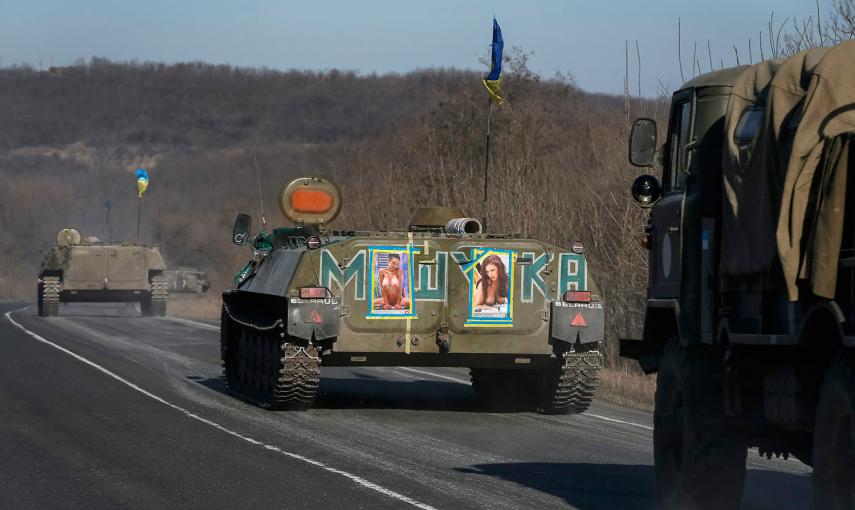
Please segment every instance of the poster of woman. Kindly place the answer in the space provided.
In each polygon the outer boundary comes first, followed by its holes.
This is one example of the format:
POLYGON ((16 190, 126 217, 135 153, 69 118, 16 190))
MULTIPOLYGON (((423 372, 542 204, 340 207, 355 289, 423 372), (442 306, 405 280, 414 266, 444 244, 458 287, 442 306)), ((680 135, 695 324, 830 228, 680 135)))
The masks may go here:
POLYGON ((370 247, 369 251, 371 273, 370 282, 372 301, 368 314, 368 318, 401 318, 414 317, 414 305, 412 297, 412 281, 410 269, 411 253, 407 247, 370 247))
POLYGON ((474 259, 469 267, 470 277, 470 311, 466 326, 488 326, 493 327, 512 326, 513 298, 513 262, 514 254, 512 250, 481 249, 474 249, 474 259))

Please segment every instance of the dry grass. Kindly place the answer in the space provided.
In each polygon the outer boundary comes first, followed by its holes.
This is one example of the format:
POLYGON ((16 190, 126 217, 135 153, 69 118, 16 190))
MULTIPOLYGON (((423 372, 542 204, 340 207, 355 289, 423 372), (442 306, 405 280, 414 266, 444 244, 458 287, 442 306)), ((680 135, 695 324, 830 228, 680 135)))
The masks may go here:
POLYGON ((652 412, 656 385, 656 376, 639 374, 637 369, 619 368, 604 368, 600 373, 600 381, 597 396, 600 400, 619 405, 652 412))

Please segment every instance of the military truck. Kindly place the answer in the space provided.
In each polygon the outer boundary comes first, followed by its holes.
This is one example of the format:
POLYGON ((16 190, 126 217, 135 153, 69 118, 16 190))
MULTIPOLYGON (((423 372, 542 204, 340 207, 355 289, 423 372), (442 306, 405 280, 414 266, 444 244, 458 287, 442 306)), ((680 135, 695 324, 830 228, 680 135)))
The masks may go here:
POLYGON ((38 313, 41 317, 58 315, 60 303, 75 302, 139 302, 143 316, 165 316, 168 294, 168 282, 161 276, 166 267, 158 249, 131 243, 124 243, 116 245, 104 245, 94 238, 83 239, 76 229, 67 228, 59 231, 55 245, 46 255, 39 270, 37 292, 38 313))
MULTIPOLYGON (((238 273, 236 288, 223 293, 221 349, 226 384, 243 398, 270 409, 305 410, 312 406, 318 385, 321 366, 469 367, 474 388, 492 409, 534 409, 546 413, 577 413, 589 408, 602 362, 599 346, 604 334, 604 307, 579 242, 568 250, 540 241, 509 234, 482 233, 481 223, 452 208, 419 209, 407 228, 397 231, 346 231, 326 228, 341 209, 341 194, 333 182, 319 178, 299 178, 282 188, 278 205, 291 226, 254 236, 252 260, 238 273)), ((241 214, 236 218, 232 241, 241 246, 251 241, 251 217, 241 214)))
POLYGON ((194 293, 198 295, 205 293, 210 287, 210 281, 205 272, 196 268, 188 267, 180 267, 164 271, 161 276, 168 282, 168 291, 171 293, 194 293))
MULTIPOLYGON (((637 359, 645 373, 658 372, 654 419, 654 459, 661 508, 737 508, 741 499, 747 447, 757 447, 763 455, 792 455, 813 466, 816 509, 855 508, 855 179, 846 179, 855 162, 852 139, 855 132, 855 41, 837 46, 806 51, 789 58, 717 71, 692 79, 674 93, 665 142, 658 152, 663 182, 648 174, 636 179, 631 192, 640 205, 651 208, 643 242, 649 249, 649 281, 643 339, 621 341, 621 355, 637 359)), ((630 162, 639 167, 653 166, 656 156, 657 127, 652 119, 637 119, 630 137, 630 162)))

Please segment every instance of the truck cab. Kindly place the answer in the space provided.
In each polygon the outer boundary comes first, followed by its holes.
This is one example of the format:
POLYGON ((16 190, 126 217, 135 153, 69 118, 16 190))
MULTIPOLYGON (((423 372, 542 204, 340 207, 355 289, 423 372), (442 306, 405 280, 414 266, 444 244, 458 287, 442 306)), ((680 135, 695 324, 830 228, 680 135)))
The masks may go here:
POLYGON ((721 190, 721 151, 724 135, 724 116, 733 82, 746 66, 742 66, 703 75, 688 82, 674 94, 670 110, 669 123, 664 143, 654 153, 657 127, 653 119, 638 119, 634 125, 630 150, 631 162, 639 166, 652 166, 657 156, 662 168, 662 182, 650 174, 639 177, 633 187, 637 200, 650 210, 646 234, 646 244, 650 250, 646 317, 642 343, 623 341, 621 349, 639 359, 646 373, 656 371, 656 353, 663 347, 657 340, 676 335, 685 343, 712 340, 713 326, 711 316, 701 317, 701 300, 711 298, 709 281, 715 269, 713 258, 702 254, 704 245, 711 250, 714 245, 710 237, 716 222, 720 222, 721 194, 710 190, 721 190))

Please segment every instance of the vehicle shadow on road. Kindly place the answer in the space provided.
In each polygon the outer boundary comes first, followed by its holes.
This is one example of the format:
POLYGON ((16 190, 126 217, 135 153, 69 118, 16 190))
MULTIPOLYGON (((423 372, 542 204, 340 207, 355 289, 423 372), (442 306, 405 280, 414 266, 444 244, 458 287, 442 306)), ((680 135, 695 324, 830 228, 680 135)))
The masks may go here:
MULTIPOLYGON (((482 408, 472 388, 457 383, 432 381, 398 381, 375 378, 369 375, 360 374, 351 378, 322 378, 313 409, 387 409, 460 412, 489 412, 482 408)), ((225 395, 234 396, 226 387, 224 377, 202 378, 190 374, 187 379, 225 395)))
POLYGON ((322 378, 314 408, 333 409, 397 409, 435 411, 474 412, 484 412, 471 387, 451 382, 419 380, 413 381, 398 381, 372 377, 365 374, 360 374, 356 378, 322 378))
MULTIPOLYGON (((650 465, 521 462, 511 463, 482 464, 454 469, 460 473, 489 476, 524 486, 560 498, 573 507, 582 510, 609 508, 617 508, 639 510, 652 510, 657 508, 654 467, 650 465)), ((741 506, 742 510, 775 510, 793 508, 812 509, 810 477, 776 471, 751 469, 747 472, 745 490, 741 506)))
POLYGON ((461 473, 490 476, 514 483, 561 498, 570 505, 581 510, 612 508, 643 510, 654 510, 656 506, 656 495, 654 481, 654 469, 652 465, 522 462, 514 463, 480 464, 455 470, 461 473))

